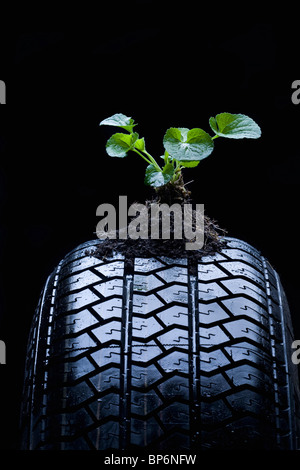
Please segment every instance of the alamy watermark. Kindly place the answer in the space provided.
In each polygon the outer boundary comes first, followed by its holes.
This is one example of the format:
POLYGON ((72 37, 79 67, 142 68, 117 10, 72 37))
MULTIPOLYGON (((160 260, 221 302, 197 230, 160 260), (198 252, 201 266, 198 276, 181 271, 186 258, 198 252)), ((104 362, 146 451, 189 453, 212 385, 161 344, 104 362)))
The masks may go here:
POLYGON ((183 239, 186 241, 185 246, 186 250, 197 250, 202 248, 204 243, 204 204, 196 204, 194 209, 192 204, 187 203, 182 205, 175 203, 170 206, 166 204, 151 203, 147 205, 135 203, 128 208, 127 201, 127 196, 119 196, 119 205, 118 218, 116 208, 111 204, 102 204, 97 207, 96 215, 103 217, 98 223, 96 227, 96 233, 98 238, 103 239, 124 239, 128 238, 135 239, 148 239, 159 240, 157 239, 169 240, 172 238, 176 240, 183 239), (128 222, 128 217, 134 217, 128 222), (118 230, 117 227, 117 219, 118 221, 118 230))
POLYGON ((4 81, 0 80, 0 104, 6 104, 6 86, 4 81))
POLYGON ((292 355, 291 359, 292 359, 293 364, 298 365, 300 364, 300 340, 295 340, 292 344, 292 349, 296 349, 295 350, 292 355))
POLYGON ((297 80, 293 81, 291 88, 294 90, 292 94, 291 99, 293 104, 298 105, 300 102, 300 80, 297 80))
POLYGON ((0 365, 2 364, 6 364, 6 345, 4 341, 0 340, 0 365))

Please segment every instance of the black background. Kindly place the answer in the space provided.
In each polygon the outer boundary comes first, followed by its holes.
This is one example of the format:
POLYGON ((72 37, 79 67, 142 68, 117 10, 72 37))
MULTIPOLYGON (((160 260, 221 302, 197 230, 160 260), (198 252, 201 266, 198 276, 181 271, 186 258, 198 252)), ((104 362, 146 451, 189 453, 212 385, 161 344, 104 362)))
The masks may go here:
POLYGON ((217 220, 230 236, 243 239, 262 251, 279 273, 290 303, 296 339, 300 339, 300 324, 298 308, 298 278, 299 250, 298 246, 299 142, 299 126, 300 106, 293 105, 291 83, 300 77, 298 54, 298 26, 291 11, 272 16, 250 18, 246 9, 240 9, 235 16, 220 16, 217 23, 214 4, 206 13, 180 5, 162 14, 154 1, 135 1, 130 4, 114 5, 108 10, 101 10, 92 26, 71 23, 71 27, 28 28, 21 24, 1 33, 0 79, 5 80, 7 88, 7 104, 0 107, 0 261, 1 265, 0 294, 0 339, 6 342, 8 364, 0 366, 0 450, 18 449, 18 423, 27 337, 33 313, 46 278, 63 256, 80 243, 95 238, 96 209, 99 204, 107 202, 117 205, 119 195, 128 195, 128 202, 142 202, 152 193, 143 183, 145 166, 143 161, 133 154, 122 160, 109 158, 105 151, 105 141, 112 133, 98 125, 101 120, 117 112, 132 116, 139 125, 136 129, 145 138, 148 151, 156 157, 163 153, 162 139, 167 127, 200 127, 210 133, 208 118, 222 112, 243 113, 253 118, 262 128, 262 138, 255 140, 216 139, 214 152, 195 169, 184 171, 195 202, 204 203, 206 214, 217 220))

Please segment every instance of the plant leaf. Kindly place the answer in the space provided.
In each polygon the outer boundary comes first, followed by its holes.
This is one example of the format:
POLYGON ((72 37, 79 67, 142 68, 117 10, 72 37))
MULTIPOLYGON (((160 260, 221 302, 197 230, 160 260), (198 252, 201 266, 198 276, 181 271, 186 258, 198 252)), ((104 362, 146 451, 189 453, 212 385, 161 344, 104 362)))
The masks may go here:
POLYGON ((109 156, 116 157, 120 157, 122 158, 126 156, 128 151, 132 149, 137 139, 138 135, 137 133, 129 134, 120 133, 116 133, 108 140, 106 146, 106 150, 109 156))
POLYGON ((132 118, 120 113, 117 113, 112 116, 101 121, 99 125, 107 125, 111 126, 120 127, 130 132, 132 132, 133 128, 136 124, 134 124, 134 120, 132 118))
POLYGON ((162 155, 158 158, 162 158, 160 159, 164 160, 165 164, 170 163, 171 163, 173 159, 166 150, 164 153, 164 155, 162 155))
POLYGON ((261 137, 261 129, 254 120, 247 116, 242 114, 221 113, 209 119, 209 123, 212 130, 214 131, 216 135, 224 137, 236 139, 247 138, 251 138, 255 139, 261 137))
POLYGON ((157 168, 152 164, 148 165, 146 169, 145 179, 144 182, 145 184, 153 187, 157 187, 162 186, 168 183, 172 178, 174 174, 174 168, 172 164, 168 163, 164 166, 162 171, 157 170, 157 168))
POLYGON ((170 162, 167 162, 163 168, 163 175, 165 183, 165 184, 169 182, 172 178, 174 174, 174 167, 172 163, 170 162))
POLYGON ((199 161, 209 156, 212 152, 214 148, 214 144, 211 136, 201 129, 195 128, 190 130, 185 128, 169 128, 164 137, 163 143, 165 148, 173 158, 181 162, 190 162, 199 161))
POLYGON ((142 151, 146 150, 145 149, 145 142, 144 138, 140 138, 135 141, 134 146, 137 150, 142 151))
POLYGON ((179 162, 185 167, 190 168, 196 167, 200 162, 200 160, 196 161, 183 161, 179 162))

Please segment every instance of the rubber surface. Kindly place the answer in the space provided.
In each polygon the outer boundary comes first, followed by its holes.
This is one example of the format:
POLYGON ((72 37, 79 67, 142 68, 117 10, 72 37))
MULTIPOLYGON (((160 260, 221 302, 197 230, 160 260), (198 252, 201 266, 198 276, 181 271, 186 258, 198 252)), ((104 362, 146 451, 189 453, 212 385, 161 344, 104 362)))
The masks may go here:
POLYGON ((34 317, 29 339, 21 420, 23 449, 69 449, 129 450, 147 449, 178 453, 210 449, 299 449, 299 392, 297 368, 291 361, 292 326, 288 306, 278 275, 257 250, 239 240, 227 238, 227 247, 213 256, 204 257, 201 263, 193 266, 184 259, 156 258, 149 259, 135 258, 133 273, 123 256, 116 254, 113 258, 101 260, 87 254, 99 241, 87 242, 69 253, 47 280, 34 317))

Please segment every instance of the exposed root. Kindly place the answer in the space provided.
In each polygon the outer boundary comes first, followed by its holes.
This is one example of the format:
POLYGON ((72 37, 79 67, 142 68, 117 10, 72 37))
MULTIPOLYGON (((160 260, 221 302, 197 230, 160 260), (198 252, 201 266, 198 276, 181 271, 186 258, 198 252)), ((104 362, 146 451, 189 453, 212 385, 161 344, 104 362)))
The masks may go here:
MULTIPOLYGON (((201 259, 203 256, 214 253, 222 248, 226 243, 224 239, 227 232, 219 227, 215 220, 210 219, 208 216, 204 215, 204 242, 202 248, 197 250, 186 250, 186 241, 194 241, 185 239, 183 225, 182 228, 183 237, 177 240, 174 236, 174 221, 172 217, 170 219, 170 235, 169 239, 153 239, 149 238, 145 239, 140 238, 136 239, 132 239, 128 237, 124 239, 120 239, 117 231, 116 239, 108 239, 102 240, 94 250, 87 251, 87 254, 103 259, 111 257, 115 251, 126 257, 127 265, 131 266, 135 257, 159 257, 163 256, 171 258, 185 258, 196 261, 201 259)), ((195 230, 196 224, 196 212, 191 203, 191 193, 186 189, 181 176, 175 183, 169 183, 161 188, 157 188, 155 198, 146 201, 145 205, 148 209, 148 214, 150 214, 151 204, 167 204, 170 206, 177 203, 181 206, 182 210, 186 203, 192 208, 192 229, 195 230)), ((150 233, 150 216, 148 219, 148 233, 150 233)))

